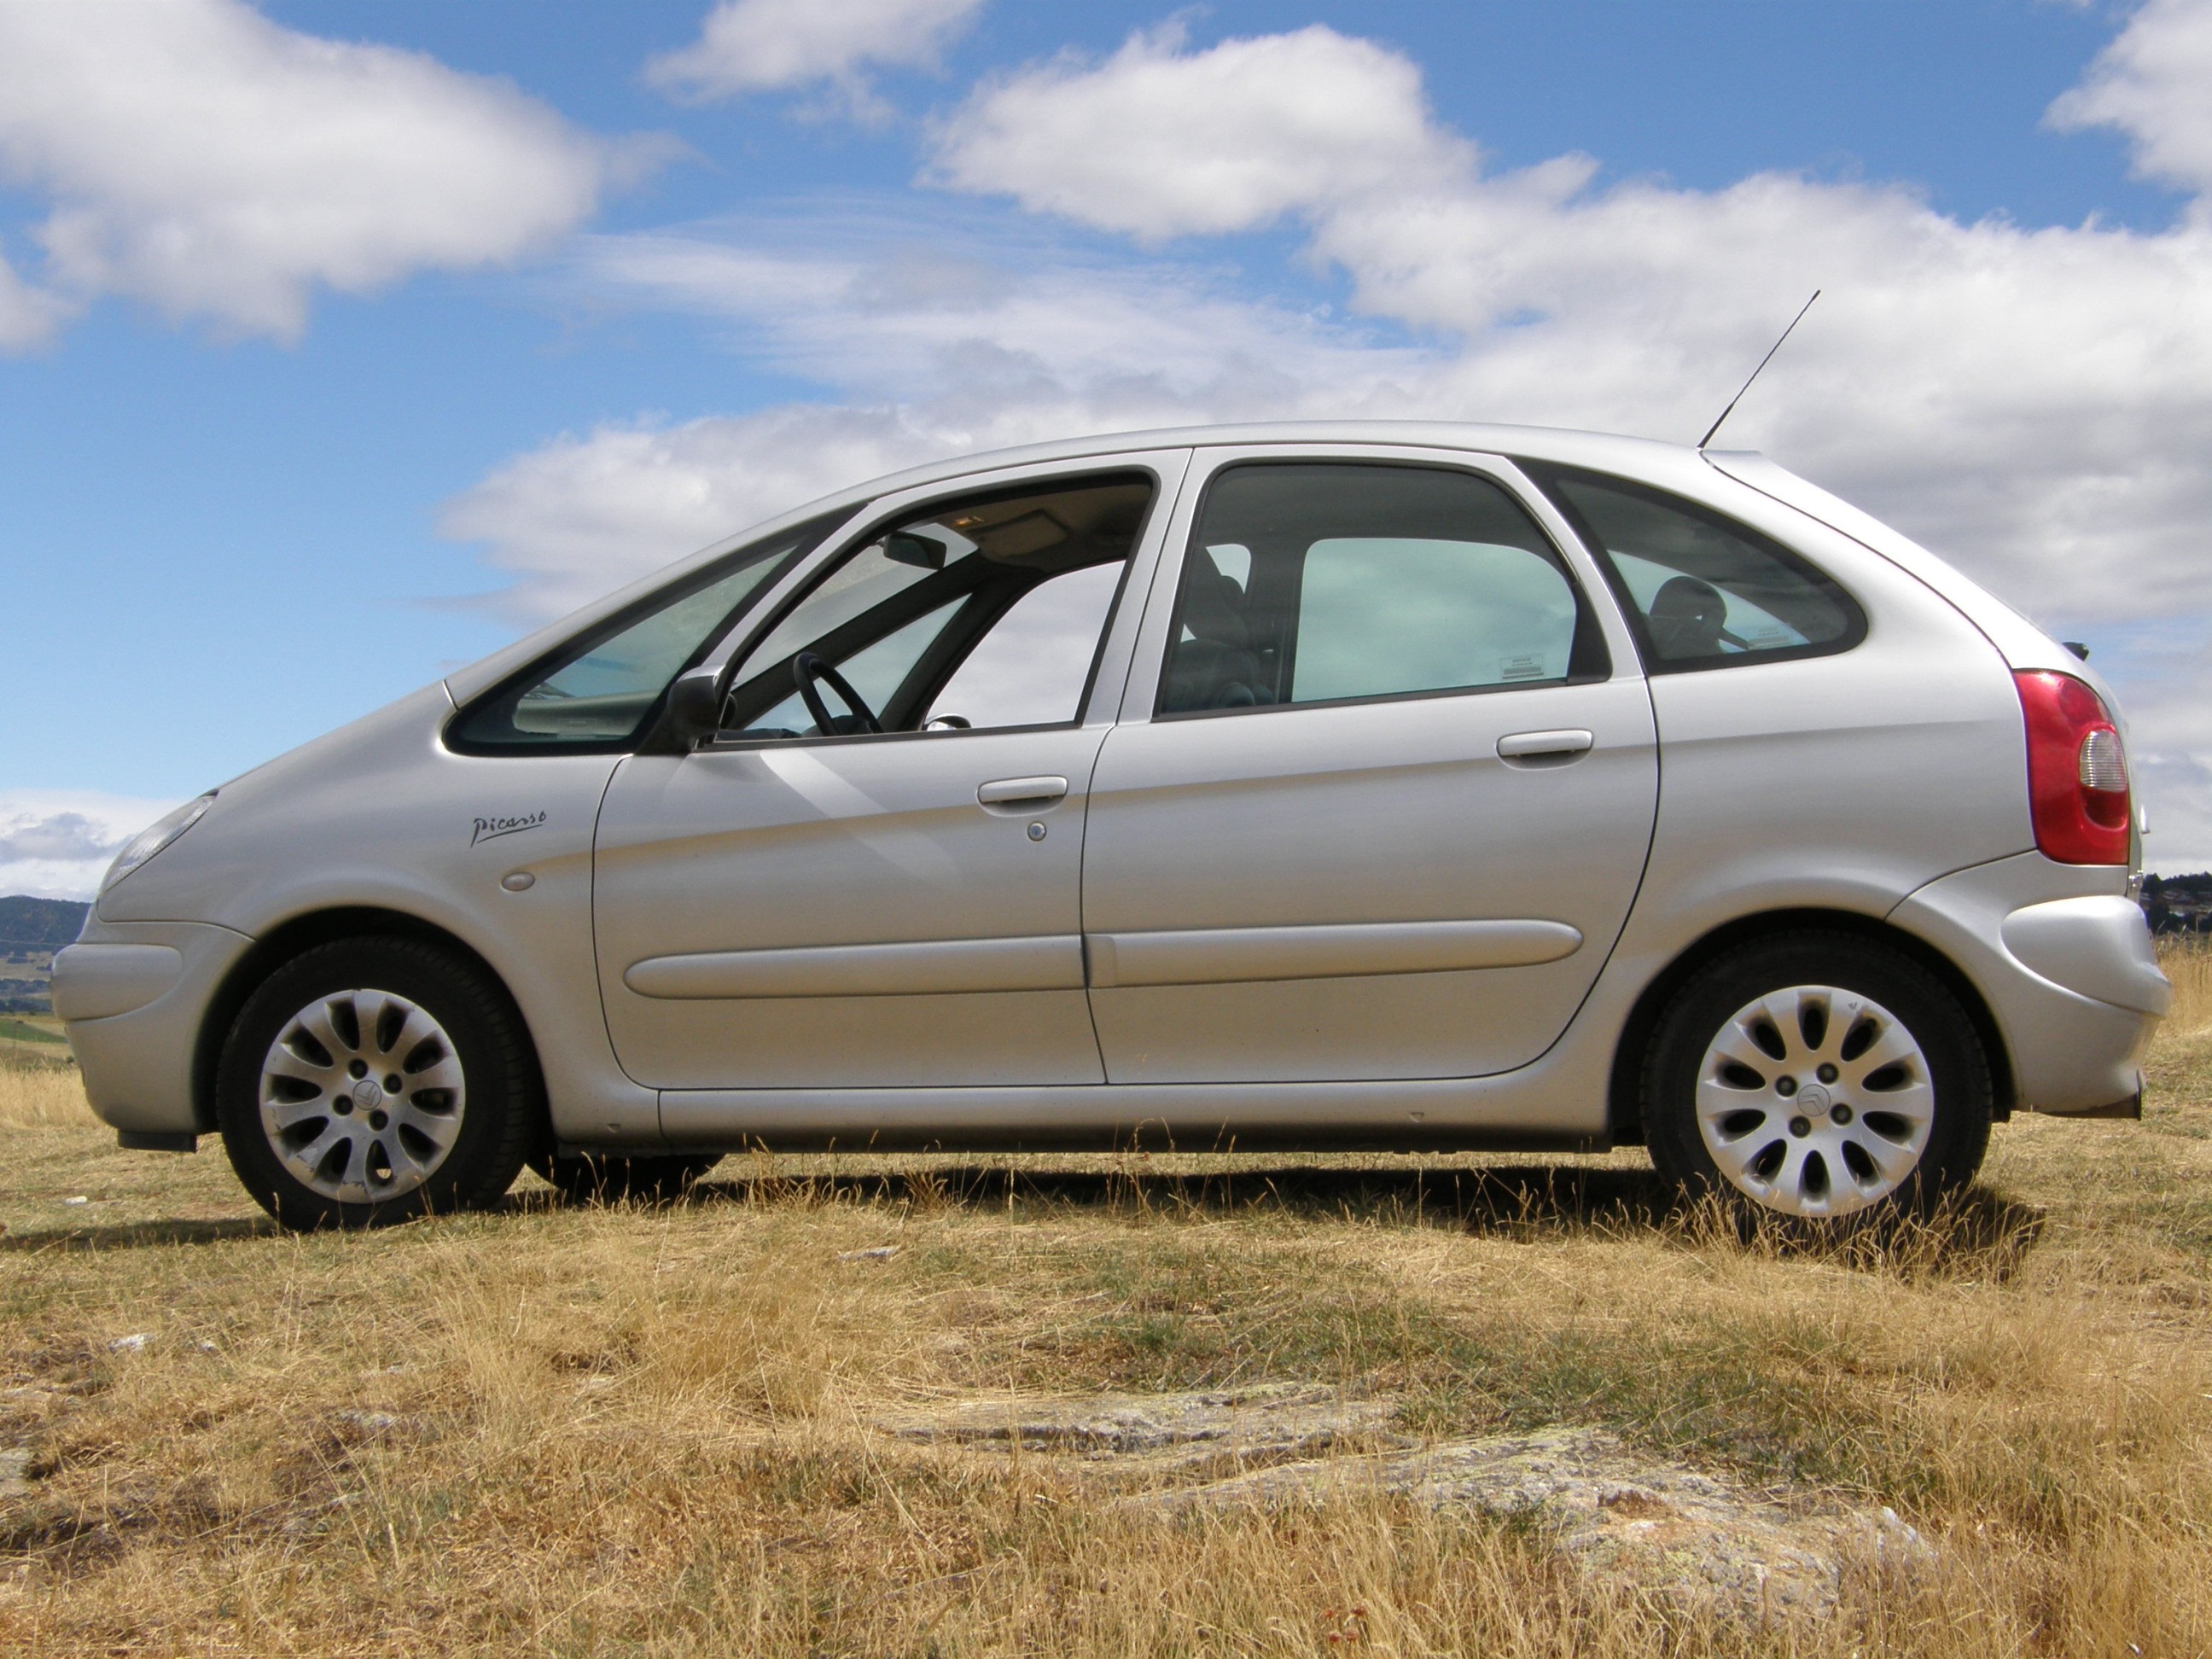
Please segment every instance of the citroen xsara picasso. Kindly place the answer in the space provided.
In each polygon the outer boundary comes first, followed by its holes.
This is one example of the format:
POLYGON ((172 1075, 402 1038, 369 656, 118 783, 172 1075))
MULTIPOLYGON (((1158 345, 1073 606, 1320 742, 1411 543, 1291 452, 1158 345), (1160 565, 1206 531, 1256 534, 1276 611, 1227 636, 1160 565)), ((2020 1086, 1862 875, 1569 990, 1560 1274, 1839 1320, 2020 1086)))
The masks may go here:
POLYGON ((1672 1182, 1804 1218, 1928 1205, 1973 1176, 1993 1122, 2018 1109, 2094 1117, 2137 1110, 2140 1054, 2168 997, 2130 888, 2139 844, 2113 699, 2077 657, 1923 549, 1759 457, 1524 428, 1351 424, 1169 431, 970 458, 859 487, 701 555, 199 799, 126 848, 53 981, 92 1102, 130 1147, 183 1150, 218 1132, 245 1185, 287 1225, 352 1225, 495 1200, 527 1161, 566 1186, 665 1187, 735 1148, 1594 1148, 1641 1142, 1672 1182))

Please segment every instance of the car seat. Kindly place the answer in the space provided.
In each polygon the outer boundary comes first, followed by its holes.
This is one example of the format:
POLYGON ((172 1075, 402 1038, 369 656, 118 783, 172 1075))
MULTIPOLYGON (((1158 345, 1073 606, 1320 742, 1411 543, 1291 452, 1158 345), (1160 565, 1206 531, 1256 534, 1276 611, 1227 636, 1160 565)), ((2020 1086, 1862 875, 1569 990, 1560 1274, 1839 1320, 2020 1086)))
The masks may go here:
POLYGON ((1261 694, 1260 662, 1252 649, 1251 630, 1243 612, 1246 594, 1235 580, 1218 569, 1210 555, 1191 562, 1182 606, 1182 629, 1192 637, 1179 640, 1173 648, 1164 707, 1168 712, 1250 706, 1273 700, 1261 694))

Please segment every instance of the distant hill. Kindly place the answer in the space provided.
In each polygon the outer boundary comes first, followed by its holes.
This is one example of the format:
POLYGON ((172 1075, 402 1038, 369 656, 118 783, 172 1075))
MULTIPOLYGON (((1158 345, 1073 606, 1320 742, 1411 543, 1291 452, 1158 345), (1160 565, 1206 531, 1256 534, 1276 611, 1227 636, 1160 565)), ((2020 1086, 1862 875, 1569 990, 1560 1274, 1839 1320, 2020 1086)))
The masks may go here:
POLYGON ((90 905, 82 902, 15 896, 0 898, 0 952, 29 950, 50 951, 75 941, 83 925, 90 905))

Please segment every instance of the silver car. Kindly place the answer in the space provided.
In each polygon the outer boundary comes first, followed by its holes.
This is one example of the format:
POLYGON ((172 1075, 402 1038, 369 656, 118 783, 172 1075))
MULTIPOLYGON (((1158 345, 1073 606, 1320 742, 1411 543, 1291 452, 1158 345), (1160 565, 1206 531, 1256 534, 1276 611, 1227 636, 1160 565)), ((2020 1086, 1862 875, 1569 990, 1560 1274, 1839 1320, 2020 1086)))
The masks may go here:
POLYGON ((200 798, 125 849, 52 981, 93 1103, 129 1147, 182 1151, 219 1132, 242 1182, 287 1226, 350 1226, 495 1201, 527 1163, 569 1190, 665 1189, 738 1149, 1596 1149, 1642 1143, 1670 1182, 1802 1218, 1926 1207, 1974 1176, 1992 1124, 2019 1110, 2107 1118, 2140 1112, 2139 1057, 2169 997, 2132 892, 2140 843, 2114 700, 2080 658, 1910 540, 1761 458, 1549 429, 1365 423, 1171 430, 970 457, 857 487, 700 555, 200 798))

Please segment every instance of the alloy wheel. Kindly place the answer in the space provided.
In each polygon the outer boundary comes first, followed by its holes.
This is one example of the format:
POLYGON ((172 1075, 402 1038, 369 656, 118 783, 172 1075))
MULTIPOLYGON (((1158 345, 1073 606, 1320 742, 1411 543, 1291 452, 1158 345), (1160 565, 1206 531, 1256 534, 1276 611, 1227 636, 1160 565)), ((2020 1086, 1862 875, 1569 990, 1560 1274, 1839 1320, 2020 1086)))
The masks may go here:
POLYGON ((432 1013, 403 996, 378 989, 349 989, 319 996, 286 1020, 263 1060, 258 1084, 259 1115, 269 1145, 294 1178, 324 1198, 352 1204, 376 1203, 400 1196, 421 1186, 444 1162, 459 1133, 465 1108, 465 1081, 453 1040, 432 1013))
POLYGON ((1698 1069, 1695 1107, 1698 1128, 1714 1164, 1731 1184, 1762 1206, 1786 1214, 1819 1218, 1848 1214, 1881 1202, 1909 1181, 1929 1145, 1936 1102, 1928 1059, 1910 1030, 1890 1011, 1865 995, 1824 985, 1802 985, 1772 992, 1741 1007, 1708 1043, 1698 1069))

